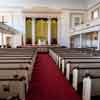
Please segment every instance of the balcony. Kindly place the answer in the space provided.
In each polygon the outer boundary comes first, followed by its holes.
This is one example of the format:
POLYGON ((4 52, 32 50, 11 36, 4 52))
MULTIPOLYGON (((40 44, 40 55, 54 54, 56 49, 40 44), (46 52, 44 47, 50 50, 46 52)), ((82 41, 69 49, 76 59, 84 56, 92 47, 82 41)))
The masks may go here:
POLYGON ((84 24, 82 24, 72 28, 70 31, 71 34, 72 32, 71 36, 72 35, 78 34, 85 33, 93 31, 99 31, 100 29, 100 18, 99 17, 98 19, 88 22, 84 24))
POLYGON ((0 32, 8 33, 12 34, 16 34, 19 33, 17 30, 12 27, 9 26, 1 22, 0 23, 0 32))

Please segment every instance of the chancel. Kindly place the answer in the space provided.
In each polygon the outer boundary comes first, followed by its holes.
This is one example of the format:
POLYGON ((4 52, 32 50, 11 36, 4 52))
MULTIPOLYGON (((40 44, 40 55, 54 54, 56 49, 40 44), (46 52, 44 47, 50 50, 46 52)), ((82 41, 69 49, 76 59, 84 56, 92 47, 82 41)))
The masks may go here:
POLYGON ((100 0, 6 0, 5 2, 3 1, 0 2, 0 100, 100 100, 100 0))

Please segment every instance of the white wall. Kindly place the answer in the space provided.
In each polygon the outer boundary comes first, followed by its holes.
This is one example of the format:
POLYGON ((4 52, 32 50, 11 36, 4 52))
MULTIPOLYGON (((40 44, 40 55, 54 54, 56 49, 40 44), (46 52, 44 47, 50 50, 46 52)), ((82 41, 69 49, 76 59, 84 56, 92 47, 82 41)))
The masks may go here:
MULTIPOLYGON (((4 20, 5 24, 6 24, 14 28, 18 31, 18 34, 14 35, 12 39, 11 38, 11 43, 13 47, 20 46, 22 41, 21 42, 22 36, 23 31, 24 33, 24 27, 23 26, 24 22, 23 19, 23 15, 21 13, 17 13, 17 11, 15 12, 7 12, 9 11, 5 12, 6 11, 2 12, 4 11, 0 11, 0 21, 2 21, 2 16, 4 16, 4 20)), ((6 44, 6 40, 4 40, 4 44, 6 44)), ((0 41, 0 46, 2 43, 0 39, 0 41)), ((0 36, 1 38, 1 34, 0 36)), ((5 39, 5 38, 4 37, 4 39, 5 39)))
POLYGON ((87 47, 87 39, 86 35, 83 34, 82 37, 82 47, 85 48, 87 47))
POLYGON ((2 33, 0 31, 0 45, 2 45, 2 33))
POLYGON ((74 48, 80 48, 80 35, 79 35, 75 37, 74 42, 74 48))
POLYGON ((23 26, 24 22, 23 19, 23 15, 13 15, 12 22, 11 26, 14 28, 19 31, 19 33, 14 35, 12 39, 12 43, 13 47, 20 46, 22 41, 22 35, 24 31, 24 27, 23 26))
POLYGON ((67 12, 63 12, 61 16, 61 27, 60 40, 60 45, 69 47, 70 42, 69 44, 70 41, 69 38, 69 27, 70 23, 69 25, 70 20, 69 16, 69 12, 65 11, 67 12))
POLYGON ((2 1, 0 1, 0 7, 5 7, 14 6, 12 7, 16 6, 14 7, 18 6, 22 6, 24 1, 27 1, 25 0, 6 0, 6 2, 2 1))
POLYGON ((12 39, 12 43, 11 43, 13 48, 16 48, 17 46, 21 46, 22 38, 21 39, 21 34, 15 34, 12 39))
POLYGON ((12 45, 13 47, 20 46, 22 41, 21 38, 22 40, 22 35, 24 27, 23 29, 23 22, 24 24, 23 20, 23 16, 21 15, 13 15, 12 18, 13 16, 12 20, 12 24, 9 26, 11 26, 17 30, 19 31, 19 33, 14 35, 12 39, 12 45))

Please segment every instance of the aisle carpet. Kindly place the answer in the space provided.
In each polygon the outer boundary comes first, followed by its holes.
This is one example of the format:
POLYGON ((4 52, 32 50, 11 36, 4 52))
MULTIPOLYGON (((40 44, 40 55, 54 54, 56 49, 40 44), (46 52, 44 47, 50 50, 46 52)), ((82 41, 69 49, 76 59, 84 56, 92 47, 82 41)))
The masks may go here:
POLYGON ((49 55, 44 53, 39 53, 37 57, 35 65, 33 70, 32 77, 31 82, 30 80, 29 88, 26 98, 26 100, 80 100, 80 98, 73 89, 70 84, 59 71, 57 66, 49 55))

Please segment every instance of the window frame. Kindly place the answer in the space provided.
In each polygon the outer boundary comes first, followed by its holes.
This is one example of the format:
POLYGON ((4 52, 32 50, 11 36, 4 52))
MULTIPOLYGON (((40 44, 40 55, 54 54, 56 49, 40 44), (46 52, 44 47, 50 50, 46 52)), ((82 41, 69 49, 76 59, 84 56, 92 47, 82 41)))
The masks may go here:
POLYGON ((92 20, 96 19, 100 17, 100 11, 99 7, 95 9, 91 12, 91 18, 92 20), (96 15, 94 15, 97 11, 97 17, 94 16, 96 15))

